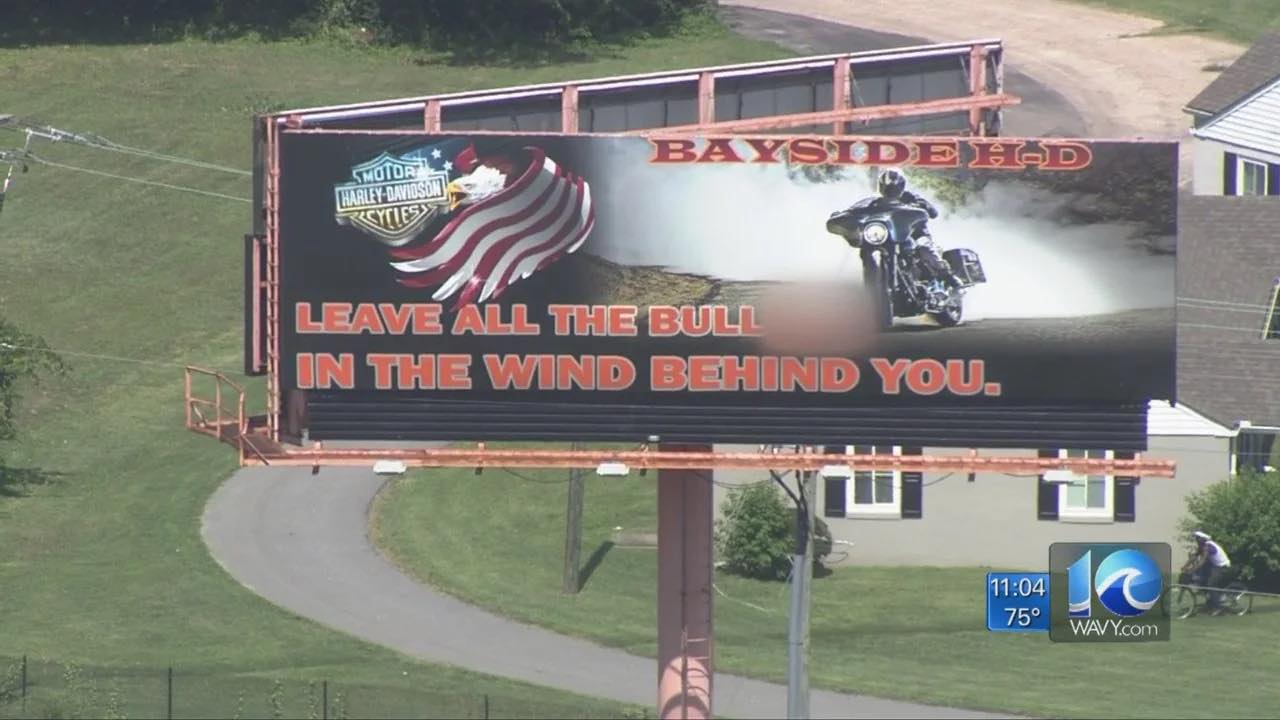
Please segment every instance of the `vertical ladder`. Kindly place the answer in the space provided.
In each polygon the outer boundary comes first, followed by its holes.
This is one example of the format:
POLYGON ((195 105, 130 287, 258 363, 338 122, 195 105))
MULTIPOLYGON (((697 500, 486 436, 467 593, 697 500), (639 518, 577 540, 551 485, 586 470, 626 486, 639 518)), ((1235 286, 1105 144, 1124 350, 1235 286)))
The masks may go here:
POLYGON ((267 320, 266 324, 267 344, 266 352, 267 366, 267 425, 269 438, 277 443, 280 439, 279 423, 281 411, 279 336, 280 325, 279 306, 279 219, 278 215, 280 170, 279 163, 279 130, 276 116, 268 115, 267 142, 268 164, 266 195, 267 209, 267 271, 267 320))

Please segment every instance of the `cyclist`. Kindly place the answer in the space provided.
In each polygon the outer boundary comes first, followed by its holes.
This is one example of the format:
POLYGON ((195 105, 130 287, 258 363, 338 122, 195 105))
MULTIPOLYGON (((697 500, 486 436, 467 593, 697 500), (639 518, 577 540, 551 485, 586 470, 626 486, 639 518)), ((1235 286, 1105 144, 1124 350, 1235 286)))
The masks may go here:
MULTIPOLYGON (((1193 534, 1197 544, 1197 553, 1189 569, 1192 574, 1193 583, 1211 588, 1220 588, 1223 584, 1224 576, 1230 565, 1230 560, 1225 550, 1207 533, 1197 529, 1193 534)), ((1224 612, 1220 592, 1210 591, 1208 595, 1212 615, 1220 615, 1224 612)))

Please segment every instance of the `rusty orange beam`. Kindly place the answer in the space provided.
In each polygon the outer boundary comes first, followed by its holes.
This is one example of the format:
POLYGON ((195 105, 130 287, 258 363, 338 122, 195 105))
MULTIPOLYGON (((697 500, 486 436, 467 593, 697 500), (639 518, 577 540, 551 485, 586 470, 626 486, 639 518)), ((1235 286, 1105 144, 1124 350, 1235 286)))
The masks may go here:
MULTIPOLYGON (((973 97, 981 97, 987 95, 986 82, 987 58, 987 48, 975 45, 971 50, 970 57, 970 92, 973 97)), ((979 107, 972 107, 969 111, 970 132, 975 135, 985 135, 985 130, 982 112, 983 108, 979 107)))
POLYGON ((830 465, 848 465, 863 469, 889 469, 911 471, 999 472, 1021 474, 1038 474, 1048 470, 1066 469, 1086 474, 1106 474, 1172 478, 1176 467, 1174 461, 1141 459, 1123 460, 1039 458, 981 455, 975 452, 965 455, 886 456, 882 455, 835 455, 819 453, 719 452, 684 452, 654 451, 491 449, 481 444, 471 447, 417 449, 259 448, 260 458, 244 458, 244 464, 366 466, 380 460, 399 461, 414 467, 445 467, 594 468, 602 463, 621 462, 634 469, 782 469, 818 470, 830 465))
POLYGON ((440 132, 442 128, 442 106, 439 99, 434 98, 425 102, 424 109, 424 130, 428 132, 440 132))
POLYGON ((715 123, 715 76, 713 72, 705 71, 698 75, 698 89, 697 108, 699 121, 698 126, 704 126, 715 123))
POLYGON ((700 124, 626 131, 621 135, 661 136, 665 134, 690 133, 745 132, 808 125, 914 116, 966 111, 978 108, 1004 107, 1021 104, 1021 97, 1002 93, 973 97, 969 96, 911 103, 903 103, 860 107, 817 112, 784 115, 700 124))
MULTIPOLYGON (((833 65, 833 110, 844 110, 852 107, 851 96, 852 73, 849 58, 838 58, 833 65)), ((836 122, 833 127, 833 135, 845 135, 846 126, 844 122, 836 122)))
POLYGON ((577 85, 567 85, 562 89, 561 100, 561 132, 568 134, 575 134, 579 132, 580 123, 579 102, 579 94, 577 85))

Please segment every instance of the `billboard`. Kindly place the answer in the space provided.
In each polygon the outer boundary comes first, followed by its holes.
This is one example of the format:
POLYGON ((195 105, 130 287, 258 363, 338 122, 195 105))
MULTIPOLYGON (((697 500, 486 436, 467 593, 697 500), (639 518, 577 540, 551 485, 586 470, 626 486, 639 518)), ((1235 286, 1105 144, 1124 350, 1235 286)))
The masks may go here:
MULTIPOLYGON (((640 137, 287 130, 280 135, 281 387, 315 398, 399 407, 418 401, 447 403, 452 413, 485 405, 525 428, 510 437, 537 437, 527 424, 550 421, 545 409, 607 408, 586 432, 614 438, 617 423, 643 434, 643 413, 719 410, 715 423, 736 425, 740 440, 769 442, 772 414, 831 413, 889 410, 1137 407, 1174 393, 1177 143, 959 137, 640 137)), ((499 440, 509 433, 496 426, 485 437, 499 440)))

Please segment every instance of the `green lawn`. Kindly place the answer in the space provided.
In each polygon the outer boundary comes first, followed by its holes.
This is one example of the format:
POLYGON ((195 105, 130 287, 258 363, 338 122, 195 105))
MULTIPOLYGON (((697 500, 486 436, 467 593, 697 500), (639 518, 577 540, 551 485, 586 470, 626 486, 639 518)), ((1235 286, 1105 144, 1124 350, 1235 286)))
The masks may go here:
POLYGON ((1272 0, 1075 0, 1081 3, 1100 6, 1163 20, 1171 31, 1205 31, 1224 39, 1243 44, 1250 44, 1265 31, 1280 29, 1280 2, 1272 0))
MULTIPOLYGON (((198 532, 206 498, 235 467, 233 451, 182 429, 182 363, 234 369, 240 366, 242 239, 251 218, 246 204, 35 165, 18 176, 0 215, 0 315, 68 352, 72 372, 31 390, 18 418, 23 436, 0 450, 12 469, 0 482, 0 716, 21 711, 5 694, 18 682, 12 669, 24 654, 39 677, 28 714, 43 715, 41 701, 67 708, 83 702, 91 678, 102 693, 119 683, 129 716, 155 716, 159 679, 170 664, 176 669, 175 712, 190 716, 231 715, 243 689, 247 714, 265 706, 273 679, 286 680, 285 699, 299 704, 309 681, 330 681, 334 694, 346 687, 349 711, 365 715, 481 714, 486 693, 492 714, 619 713, 624 708, 413 661, 292 616, 236 584, 207 554, 198 532), (82 668, 84 682, 71 682, 43 659, 82 668), (71 353, 144 358, 148 365, 71 353)), ((154 150, 245 168, 250 164, 250 112, 272 106, 356 101, 430 92, 779 57, 782 51, 704 24, 684 36, 645 42, 575 64, 529 68, 451 66, 409 50, 344 48, 308 43, 190 42, 160 45, 60 46, 0 49, 0 111, 154 150)), ((249 197, 248 179, 65 144, 33 146, 45 158, 114 173, 249 197)), ((21 146, 21 135, 0 131, 0 147, 21 146)))
MULTIPOLYGON (((811 679, 814 686, 929 702, 1054 717, 1109 717, 1118 712, 1134 717, 1274 717, 1278 708, 1275 678, 1280 668, 1280 606, 1255 602, 1255 614, 1246 617, 1196 618, 1175 624, 1171 642, 1115 646, 1052 644, 1045 635, 1016 636, 985 631, 984 569, 844 568, 814 582, 811 679), (1118 698, 1142 697, 1118 710, 1118 698)), ((617 528, 652 531, 656 523, 653 478, 590 478, 587 485, 583 556, 599 561, 577 597, 560 594, 566 492, 565 471, 521 471, 521 478, 492 469, 477 477, 469 470, 437 470, 407 476, 382 494, 377 505, 376 539, 408 572, 449 592, 507 615, 645 655, 655 655, 655 550, 610 545, 617 528)), ((716 667, 785 682, 788 595, 784 584, 749 581, 721 574, 716 579, 716 667)))

